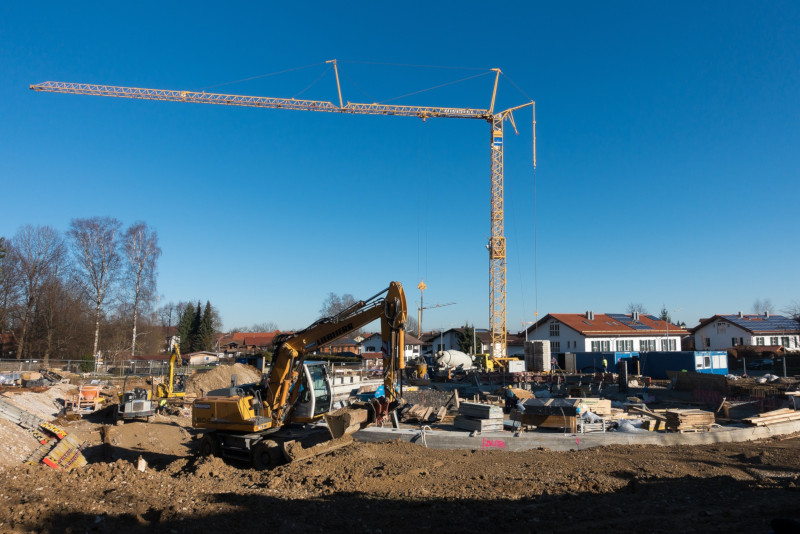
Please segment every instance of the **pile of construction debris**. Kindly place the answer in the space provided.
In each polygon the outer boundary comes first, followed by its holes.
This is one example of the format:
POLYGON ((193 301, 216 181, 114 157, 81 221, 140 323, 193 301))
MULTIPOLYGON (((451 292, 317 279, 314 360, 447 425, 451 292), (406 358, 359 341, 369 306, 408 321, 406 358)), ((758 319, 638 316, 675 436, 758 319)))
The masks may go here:
POLYGON ((71 470, 86 465, 86 460, 81 451, 83 443, 79 440, 69 435, 60 427, 43 419, 31 412, 23 409, 5 399, 0 399, 0 417, 26 430, 38 441, 39 446, 28 455, 23 463, 32 464, 43 463, 55 469, 71 470))

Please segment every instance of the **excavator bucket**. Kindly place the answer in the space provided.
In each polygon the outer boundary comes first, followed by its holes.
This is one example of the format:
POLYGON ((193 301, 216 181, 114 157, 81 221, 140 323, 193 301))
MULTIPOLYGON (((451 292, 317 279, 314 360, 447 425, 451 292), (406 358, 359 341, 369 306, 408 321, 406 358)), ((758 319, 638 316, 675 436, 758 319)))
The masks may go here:
POLYGON ((334 440, 355 432, 364 427, 368 424, 369 415, 369 411, 364 408, 347 406, 323 416, 329 428, 331 436, 334 440))

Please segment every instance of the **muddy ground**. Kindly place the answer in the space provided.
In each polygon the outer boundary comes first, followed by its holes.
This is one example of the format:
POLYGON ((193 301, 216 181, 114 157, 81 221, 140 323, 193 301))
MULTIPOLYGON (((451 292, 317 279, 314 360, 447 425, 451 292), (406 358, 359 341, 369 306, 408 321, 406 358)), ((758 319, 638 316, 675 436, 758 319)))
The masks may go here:
POLYGON ((800 518, 800 434, 752 443, 686 447, 620 446, 565 452, 442 451, 405 443, 366 444, 355 443, 324 455, 264 472, 216 458, 195 456, 197 442, 187 416, 159 416, 154 423, 128 422, 123 425, 100 425, 81 420, 66 427, 87 441, 90 465, 72 473, 58 472, 43 466, 10 466, 0 472, 0 532, 82 533, 87 532, 159 532, 176 533, 206 531, 255 532, 405 532, 417 530, 448 532, 505 531, 578 532, 611 530, 649 532, 768 532, 773 517, 800 518), (141 456, 150 464, 144 472, 137 471, 136 460, 141 456))
MULTIPOLYGON (((565 452, 443 451, 406 443, 352 444, 320 456, 261 472, 245 464, 197 456, 198 437, 186 409, 179 415, 158 415, 153 422, 131 421, 120 424, 100 413, 79 421, 56 420, 65 430, 85 442, 88 466, 73 472, 58 472, 42 465, 26 466, 19 464, 36 446, 35 438, 17 426, 0 419, 0 436, 4 452, 0 457, 0 533, 166 532, 368 532, 377 533, 426 531, 449 532, 654 532, 769 532, 773 518, 800 518, 800 434, 755 442, 685 447, 619 446, 565 452), (143 472, 136 469, 139 457, 149 464, 143 472)), ((58 411, 59 386, 43 394, 2 394, 43 417, 58 411)), ((220 370, 203 377, 202 389, 226 386, 231 371, 220 370)), ((785 531, 800 532, 796 526, 785 531)))

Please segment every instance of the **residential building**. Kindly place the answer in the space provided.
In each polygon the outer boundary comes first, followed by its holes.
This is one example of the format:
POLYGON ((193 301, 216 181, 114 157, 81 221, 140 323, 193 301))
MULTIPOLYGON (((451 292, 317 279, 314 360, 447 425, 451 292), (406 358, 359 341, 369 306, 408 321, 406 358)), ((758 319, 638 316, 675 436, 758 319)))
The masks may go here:
POLYGON ((691 329, 695 342, 695 347, 699 350, 723 350, 744 346, 753 346, 759 348, 770 346, 775 348, 774 352, 780 352, 781 347, 786 351, 791 352, 800 351, 800 323, 792 319, 782 316, 767 313, 756 315, 739 314, 723 315, 715 315, 709 318, 701 320, 699 325, 691 329))
MULTIPOLYGON (((411 335, 407 333, 404 336, 404 357, 407 362, 419 359, 422 349, 423 342, 411 335)), ((382 336, 377 332, 372 334, 365 334, 359 345, 359 353, 361 354, 381 351, 382 343, 382 336)))
POLYGON ((589 311, 583 314, 571 313, 562 313, 548 314, 519 334, 527 340, 550 340, 551 353, 582 352, 626 352, 677 351, 681 350, 681 338, 690 334, 687 330, 662 320, 656 316, 636 313, 630 314, 609 313, 602 314, 589 311))
MULTIPOLYGON (((444 350, 461 350, 460 345, 460 341, 466 333, 466 328, 453 328, 438 332, 432 332, 422 336, 422 341, 423 345, 422 350, 424 354, 435 353, 444 350)), ((476 354, 486 354, 490 353, 491 347, 491 333, 489 330, 476 328, 474 333, 476 344, 476 354)), ((511 356, 524 356, 524 336, 507 333, 507 354, 511 356)))
POLYGON ((278 334, 292 332, 282 332, 277 330, 273 332, 234 332, 226 334, 218 339, 218 344, 220 352, 225 356, 230 357, 236 357, 249 354, 254 354, 262 352, 271 352, 274 339, 278 334))

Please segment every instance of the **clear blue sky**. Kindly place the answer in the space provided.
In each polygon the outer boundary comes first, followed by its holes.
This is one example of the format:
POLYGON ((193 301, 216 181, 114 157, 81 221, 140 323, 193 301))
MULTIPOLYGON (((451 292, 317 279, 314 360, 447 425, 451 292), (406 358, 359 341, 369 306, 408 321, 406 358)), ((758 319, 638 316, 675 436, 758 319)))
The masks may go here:
MULTIPOLYGON (((425 314, 425 329, 472 323, 488 327, 489 127, 482 121, 356 116, 36 93, 27 86, 47 80, 336 100, 335 81, 323 61, 339 58, 346 101, 382 101, 498 68, 502 71, 498 108, 537 100, 538 169, 532 170, 530 113, 517 114, 520 136, 505 135, 506 233, 508 240, 508 327, 515 332, 537 312, 623 312, 630 302, 642 303, 654 314, 664 305, 692 327, 701 316, 750 310, 755 299, 770 299, 778 311, 800 298, 797 205, 800 156, 800 5, 796 2, 497 2, 356 2, 197 2, 2 3, 0 9, 0 174, 3 202, 0 235, 12 236, 22 224, 48 224, 65 231, 71 218, 108 214, 128 224, 140 219, 157 228, 164 253, 159 266, 159 292, 164 300, 209 300, 220 309, 227 328, 271 320, 284 330, 311 323, 329 291, 366 298, 395 279, 404 283, 413 309, 421 276, 428 285, 425 303, 458 302, 425 314), (307 65, 317 66, 237 83, 230 82, 307 65), (453 66, 470 69, 415 68, 385 64, 453 66), (534 234, 534 177, 538 207, 534 234)), ((489 107, 492 79, 488 75, 391 102, 421 105, 489 107)))

